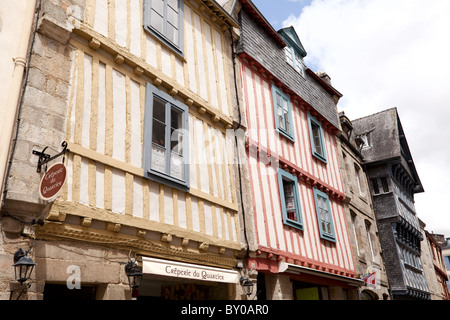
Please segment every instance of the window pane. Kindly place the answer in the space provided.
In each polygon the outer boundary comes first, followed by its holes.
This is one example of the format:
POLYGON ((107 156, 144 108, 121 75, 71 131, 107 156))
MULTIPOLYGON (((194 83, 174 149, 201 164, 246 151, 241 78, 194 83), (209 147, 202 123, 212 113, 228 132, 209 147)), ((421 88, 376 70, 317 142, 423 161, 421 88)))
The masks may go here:
POLYGON ((165 148, 155 144, 152 144, 152 147, 151 168, 158 171, 165 173, 166 171, 166 152, 165 148))
POLYGON ((328 202, 327 198, 317 195, 317 202, 319 217, 320 221, 319 221, 322 232, 327 234, 329 235, 333 235, 332 225, 330 212, 328 210, 328 202))
POLYGON ((299 221, 297 219, 296 210, 291 210, 293 211, 287 211, 287 215, 288 219, 295 221, 299 221))
POLYGON ((166 105, 165 101, 159 99, 155 97, 153 101, 153 118, 159 121, 160 122, 165 123, 165 113, 166 105))
POLYGON ((154 96, 153 103, 153 109, 152 132, 152 161, 151 165, 152 169, 163 172, 165 172, 166 168, 166 147, 166 139, 165 135, 166 129, 165 119, 166 111, 165 113, 166 105, 164 101, 154 96))
POLYGON ((276 105, 280 108, 282 108, 282 104, 281 99, 282 101, 280 94, 278 93, 276 93, 276 105))
POLYGON ((388 191, 389 193, 389 188, 387 178, 385 177, 381 177, 383 178, 380 178, 383 189, 383 192, 387 193, 388 191))
POLYGON ((162 34, 164 33, 163 27, 164 29, 164 23, 163 16, 162 16, 153 10, 151 10, 151 19, 150 17, 151 25, 152 27, 162 34))
POLYGON ((289 196, 285 196, 285 200, 286 208, 288 211, 295 209, 295 200, 293 196, 287 197, 289 196))
POLYGON ((372 184, 372 189, 373 187, 374 194, 379 194, 380 192, 377 179, 373 178, 375 179, 370 179, 372 184))
POLYGON ((166 35, 169 40, 175 44, 178 45, 178 30, 169 23, 167 23, 167 30, 166 35))
POLYGON ((167 10, 167 20, 173 27, 178 28, 178 12, 170 7, 168 7, 167 10))
POLYGON ((287 62, 291 65, 293 65, 292 57, 291 52, 291 48, 288 46, 287 46, 284 48, 287 62))
POLYGON ((151 7, 155 12, 159 13, 160 16, 163 16, 164 8, 164 0, 152 0, 151 3, 151 7))
POLYGON ((172 107, 171 110, 171 128, 176 129, 181 129, 182 127, 182 112, 172 107))
POLYGON ((173 11, 178 12, 178 0, 167 0, 167 1, 169 8, 172 8, 172 10, 175 10, 173 11))
POLYGON ((332 233, 331 228, 331 223, 327 222, 327 233, 330 234, 332 233))
POLYGON ((285 129, 283 118, 283 111, 281 106, 278 106, 277 110, 278 114, 278 127, 284 129, 285 129))
POLYGON ((162 147, 165 147, 165 128, 166 128, 165 124, 155 119, 153 119, 152 136, 152 142, 162 147))
POLYGON ((284 115, 284 127, 287 132, 290 133, 290 128, 289 117, 288 110, 285 110, 284 115))
POLYGON ((287 218, 291 220, 296 221, 298 222, 299 220, 297 216, 297 207, 296 209, 294 190, 295 190, 294 186, 294 182, 284 181, 283 179, 283 189, 284 193, 287 218))
POLYGON ((181 180, 183 180, 184 174, 183 157, 181 156, 177 153, 171 152, 170 165, 170 175, 181 180))
POLYGON ((282 99, 283 106, 285 113, 288 113, 289 109, 288 105, 288 101, 286 99, 282 99))
POLYGON ((320 155, 322 155, 321 139, 320 134, 320 127, 314 124, 312 124, 312 129, 313 141, 314 145, 313 147, 316 153, 320 155))
POLYGON ((183 134, 178 130, 171 129, 171 151, 177 153, 181 156, 183 155, 183 150, 182 146, 183 138, 183 134))
POLYGON ((182 156, 182 147, 183 135, 181 130, 182 128, 182 112, 174 108, 171 108, 171 148, 172 152, 175 152, 182 156))

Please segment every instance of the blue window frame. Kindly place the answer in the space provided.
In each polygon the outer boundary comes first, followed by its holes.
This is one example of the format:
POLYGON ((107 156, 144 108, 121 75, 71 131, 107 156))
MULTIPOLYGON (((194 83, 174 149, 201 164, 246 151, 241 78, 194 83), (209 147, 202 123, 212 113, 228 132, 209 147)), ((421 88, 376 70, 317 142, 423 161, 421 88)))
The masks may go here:
POLYGON ((313 188, 315 203, 316 211, 318 220, 320 235, 321 238, 329 241, 336 242, 336 239, 334 225, 330 204, 329 198, 327 194, 315 188, 313 188))
POLYGON ((297 177, 279 168, 278 169, 278 178, 280 197, 281 201, 281 205, 283 216, 283 223, 290 226, 298 229, 303 230, 302 214, 301 211, 297 177))
POLYGON ((146 101, 144 121, 144 151, 143 155, 144 175, 148 178, 171 186, 183 190, 188 190, 189 186, 189 171, 188 164, 189 154, 188 107, 166 93, 147 83, 146 90, 146 101))
POLYGON ((184 23, 183 16, 183 0, 144 0, 144 27, 146 30, 154 35, 175 52, 183 57, 184 45, 184 32, 183 27, 184 23))
POLYGON ((323 130, 321 124, 315 117, 308 113, 308 121, 310 137, 312 152, 313 156, 314 156, 325 163, 327 163, 327 160, 323 135, 323 130))
POLYGON ((292 122, 291 105, 289 97, 274 85, 272 85, 273 103, 274 107, 275 123, 277 130, 286 137, 293 142, 295 142, 294 137, 294 128, 292 122))

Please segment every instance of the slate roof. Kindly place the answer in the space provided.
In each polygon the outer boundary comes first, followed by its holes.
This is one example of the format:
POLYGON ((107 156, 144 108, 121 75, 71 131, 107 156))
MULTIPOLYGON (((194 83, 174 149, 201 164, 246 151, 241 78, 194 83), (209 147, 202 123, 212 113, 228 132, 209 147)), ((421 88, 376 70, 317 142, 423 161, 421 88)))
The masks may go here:
POLYGON ((404 166, 409 172, 421 191, 423 191, 423 187, 418 176, 410 150, 401 123, 397 108, 391 108, 362 118, 351 121, 353 125, 353 130, 352 139, 360 137, 369 133, 369 148, 362 148, 361 153, 365 163, 372 164, 376 163, 400 160, 404 166))

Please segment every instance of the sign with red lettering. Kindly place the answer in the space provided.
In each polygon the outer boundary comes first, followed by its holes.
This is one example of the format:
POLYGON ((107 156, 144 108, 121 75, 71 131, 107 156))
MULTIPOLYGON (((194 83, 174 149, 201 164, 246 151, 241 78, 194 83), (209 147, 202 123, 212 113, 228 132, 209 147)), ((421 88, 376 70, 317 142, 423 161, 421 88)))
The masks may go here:
POLYGON ((42 178, 40 184, 39 191, 40 197, 44 200, 49 200, 56 196, 63 186, 66 179, 66 169, 63 163, 57 163, 48 169, 44 176, 42 178))

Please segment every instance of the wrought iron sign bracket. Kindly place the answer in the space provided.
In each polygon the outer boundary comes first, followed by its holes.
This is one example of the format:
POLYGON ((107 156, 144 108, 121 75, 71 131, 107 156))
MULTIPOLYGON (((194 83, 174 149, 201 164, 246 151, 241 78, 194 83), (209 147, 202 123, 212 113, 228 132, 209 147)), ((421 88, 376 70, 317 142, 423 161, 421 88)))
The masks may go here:
MULTIPOLYGON (((36 172, 40 173, 41 172, 42 166, 46 164, 52 160, 60 156, 66 154, 64 153, 70 150, 68 149, 67 148, 68 144, 65 140, 61 145, 64 149, 59 153, 52 157, 48 154, 44 153, 48 147, 48 146, 44 148, 41 152, 33 150, 31 154, 37 155, 39 156, 37 168, 36 172)), ((64 156, 62 161, 64 162, 64 156)))

